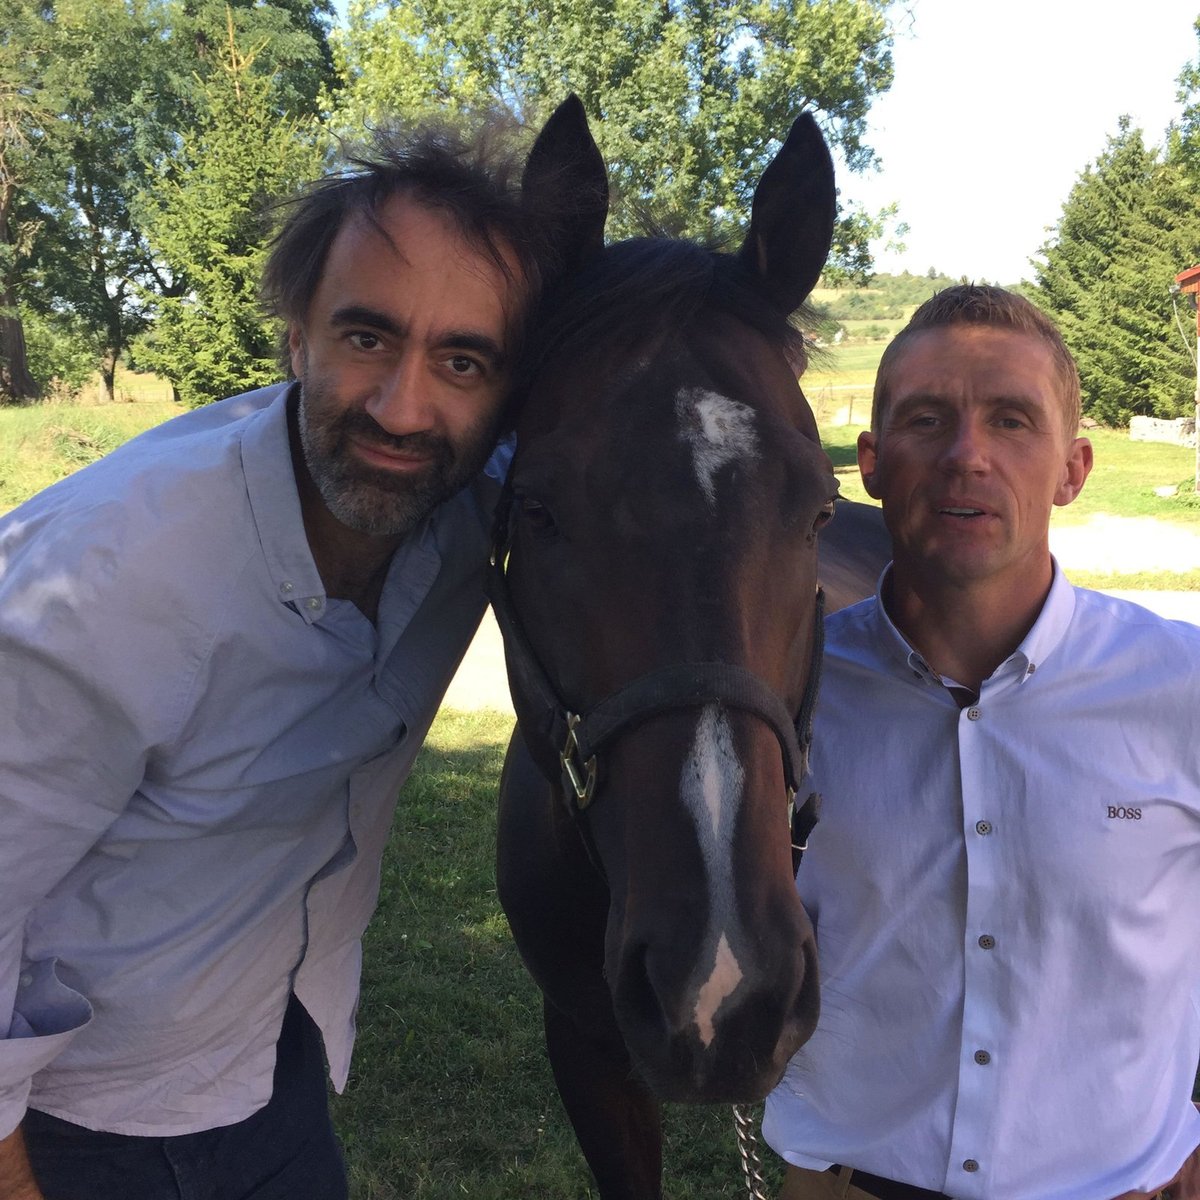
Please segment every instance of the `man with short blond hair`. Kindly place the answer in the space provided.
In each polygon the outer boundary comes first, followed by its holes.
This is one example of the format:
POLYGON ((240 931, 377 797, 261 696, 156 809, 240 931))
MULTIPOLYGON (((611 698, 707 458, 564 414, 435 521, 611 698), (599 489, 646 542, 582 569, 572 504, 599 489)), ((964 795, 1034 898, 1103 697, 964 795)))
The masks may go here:
POLYGON ((962 285, 923 304, 881 362, 871 429, 859 435, 858 458, 866 490, 881 501, 895 553, 874 597, 830 617, 812 766, 813 784, 824 794, 823 815, 798 874, 798 888, 816 926, 823 989, 821 1023, 768 1100, 766 1139, 790 1164, 782 1198, 879 1197, 885 1200, 1134 1200, 1167 1187, 1173 1200, 1200 1195, 1200 1116, 1190 1101, 1200 1042, 1200 763, 1191 742, 1200 699, 1200 630, 1068 583, 1049 552, 1051 509, 1074 501, 1092 468, 1092 446, 1077 434, 1079 391, 1075 368, 1052 324, 1024 299, 995 288, 962 285))

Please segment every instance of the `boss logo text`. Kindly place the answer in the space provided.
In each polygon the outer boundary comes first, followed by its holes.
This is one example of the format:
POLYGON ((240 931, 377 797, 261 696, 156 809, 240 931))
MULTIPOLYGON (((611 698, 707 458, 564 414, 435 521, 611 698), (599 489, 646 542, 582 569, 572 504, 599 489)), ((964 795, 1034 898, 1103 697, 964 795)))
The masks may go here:
POLYGON ((1142 819, 1142 809, 1139 807, 1107 806, 1107 815, 1109 819, 1138 820, 1142 819))

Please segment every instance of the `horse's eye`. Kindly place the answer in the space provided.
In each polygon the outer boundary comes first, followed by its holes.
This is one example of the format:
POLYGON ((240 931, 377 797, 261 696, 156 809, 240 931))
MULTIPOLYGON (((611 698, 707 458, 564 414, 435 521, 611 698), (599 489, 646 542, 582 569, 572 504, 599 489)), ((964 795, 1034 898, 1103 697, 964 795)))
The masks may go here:
POLYGON ((548 508, 539 501, 527 496, 521 496, 520 501, 521 513, 534 530, 548 531, 554 528, 554 520, 548 508))
POLYGON ((814 532, 819 532, 833 518, 835 511, 835 503, 834 499, 829 499, 816 516, 813 527, 814 532))

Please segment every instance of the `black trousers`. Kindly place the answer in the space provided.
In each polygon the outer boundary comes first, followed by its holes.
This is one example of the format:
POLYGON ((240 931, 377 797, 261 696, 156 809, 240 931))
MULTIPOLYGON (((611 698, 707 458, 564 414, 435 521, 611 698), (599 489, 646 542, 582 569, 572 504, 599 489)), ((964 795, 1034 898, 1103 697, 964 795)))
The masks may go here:
POLYGON ((328 1110, 325 1068, 319 1030, 294 995, 289 1002, 278 1044, 272 1098, 265 1107, 240 1123, 193 1134, 164 1137, 140 1137, 92 1131, 31 1109, 22 1127, 35 1176, 47 1200, 347 1200, 348 1190, 340 1146, 333 1131, 328 1110))

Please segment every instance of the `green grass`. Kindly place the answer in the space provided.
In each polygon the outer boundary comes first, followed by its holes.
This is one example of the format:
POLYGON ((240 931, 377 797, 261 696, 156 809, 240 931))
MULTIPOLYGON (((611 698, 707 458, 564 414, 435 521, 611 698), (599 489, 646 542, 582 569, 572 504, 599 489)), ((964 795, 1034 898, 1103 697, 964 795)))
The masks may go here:
MULTIPOLYGON (((380 904, 367 934, 359 1038, 348 1092, 333 1100, 334 1118, 347 1151, 354 1200, 514 1200, 595 1197, 593 1187, 556 1094, 542 1041, 540 996, 520 963, 495 895, 493 864, 498 775, 513 719, 500 713, 440 713, 405 789, 384 861, 380 904)), ((729 1108, 671 1108, 667 1117, 666 1176, 671 1200, 714 1200, 738 1194, 740 1175, 729 1108)))
POLYGON ((869 423, 872 391, 879 359, 886 343, 851 341, 814 351, 801 383, 820 425, 847 424, 869 423))
POLYGON ((99 405, 45 405, 22 407, 0 407, 0 513, 7 511, 38 491, 63 478, 146 429, 184 410, 173 402, 162 400, 147 402, 99 405))

